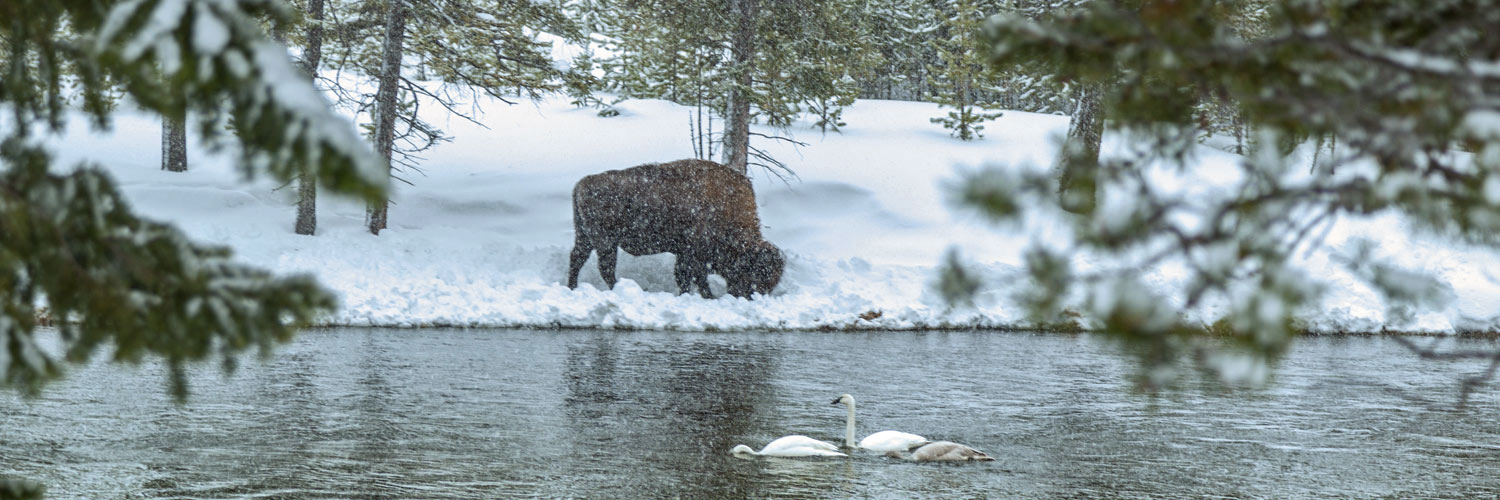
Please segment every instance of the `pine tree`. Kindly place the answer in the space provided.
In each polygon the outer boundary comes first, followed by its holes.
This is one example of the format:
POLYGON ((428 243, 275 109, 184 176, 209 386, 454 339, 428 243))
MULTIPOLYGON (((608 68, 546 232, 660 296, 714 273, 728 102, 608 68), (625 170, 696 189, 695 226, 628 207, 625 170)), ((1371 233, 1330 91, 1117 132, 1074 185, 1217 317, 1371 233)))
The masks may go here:
POLYGON ((944 24, 949 34, 948 38, 937 43, 938 55, 943 65, 930 71, 941 76, 936 82, 937 93, 936 101, 944 106, 954 108, 946 117, 931 118, 931 122, 952 130, 952 135, 964 141, 976 140, 982 137, 983 122, 1002 116, 1000 112, 989 112, 984 109, 992 104, 983 99, 988 80, 992 78, 984 58, 978 51, 978 37, 982 17, 976 0, 953 0, 951 13, 944 24))
POLYGON ((831 81, 819 79, 819 83, 824 83, 828 86, 825 91, 808 97, 807 109, 818 120, 813 124, 823 132, 833 131, 838 133, 841 127, 847 126, 842 117, 842 109, 852 104, 858 94, 858 83, 846 73, 841 77, 831 81))
MULTIPOLYGON (((325 0, 307 0, 305 8, 306 40, 301 56, 302 67, 310 77, 316 78, 320 67, 324 34, 325 0)), ((316 179, 305 171, 298 177, 298 200, 294 230, 297 235, 312 235, 316 233, 317 222, 316 213, 317 186, 316 179)))
POLYGON ((721 161, 744 172, 753 164, 778 172, 786 166, 751 144, 750 122, 754 121, 785 128, 802 115, 804 102, 819 101, 830 115, 836 110, 840 95, 850 92, 847 85, 839 83, 852 62, 868 59, 863 53, 837 64, 822 56, 833 49, 816 47, 815 40, 847 45, 849 50, 866 50, 844 18, 853 2, 836 1, 807 3, 778 0, 638 0, 625 2, 609 21, 614 59, 607 64, 609 84, 628 97, 666 98, 691 106, 705 106, 722 119, 723 131, 719 137, 721 161))
POLYGON ((730 35, 729 46, 730 59, 724 67, 727 77, 727 101, 724 112, 725 125, 721 162, 732 169, 748 174, 749 148, 749 130, 752 95, 754 91, 755 68, 758 37, 757 24, 761 15, 760 0, 728 0, 727 31, 730 35))
POLYGON ((592 52, 585 52, 577 55, 573 58, 567 70, 563 75, 563 87, 566 95, 572 98, 571 104, 577 107, 590 107, 600 109, 599 115, 603 117, 618 116, 618 111, 611 108, 597 95, 605 90, 603 79, 593 73, 597 67, 592 52))
POLYGON ((660 15, 649 10, 645 7, 633 7, 628 3, 614 5, 604 17, 604 24, 600 35, 606 42, 606 49, 615 56, 599 62, 606 75, 605 82, 606 87, 616 91, 626 98, 656 98, 671 94, 665 87, 678 76, 664 74, 658 61, 664 54, 676 54, 676 50, 666 48, 675 35, 660 15))
MULTIPOLYGON (((390 0, 387 5, 384 39, 382 46, 382 64, 376 76, 379 86, 375 97, 374 128, 374 138, 376 150, 389 164, 394 150, 395 128, 398 119, 397 96, 402 67, 402 59, 409 8, 406 0, 390 0)), ((387 227, 388 199, 382 199, 377 201, 368 209, 367 224, 369 232, 376 234, 387 227)))
MULTIPOLYGON (((375 95, 367 94, 363 87, 329 79, 321 80, 334 95, 340 96, 340 106, 361 113, 370 113, 373 125, 366 130, 379 147, 385 130, 379 124, 383 106, 392 106, 383 116, 393 119, 389 130, 391 178, 410 183, 403 173, 420 170, 420 153, 452 138, 417 114, 422 100, 432 101, 452 115, 474 121, 473 114, 459 104, 486 97, 513 104, 516 97, 534 99, 561 88, 562 75, 551 63, 546 44, 538 40, 537 32, 544 31, 575 40, 581 36, 572 21, 564 17, 556 4, 517 0, 445 0, 413 8, 408 0, 403 10, 401 36, 388 39, 395 0, 376 2, 328 1, 330 35, 325 42, 323 60, 329 71, 365 76, 377 80, 375 95), (414 81, 408 66, 419 62, 428 81, 414 81), (394 66, 387 66, 389 50, 400 50, 394 66)), ((385 228, 388 214, 382 202, 369 209, 367 225, 373 233, 385 228)))
MULTIPOLYGON (((1071 297, 1090 297, 1070 305, 1101 321, 1103 328, 1133 341, 1147 361, 1142 372, 1152 374, 1186 352, 1202 353, 1210 344, 1196 341, 1202 327, 1184 321, 1178 309, 1217 299, 1225 312, 1213 350, 1237 346, 1234 356, 1267 363, 1286 348, 1296 329, 1292 313, 1318 299, 1321 285, 1288 263, 1296 252, 1321 245, 1316 230, 1333 219, 1391 211, 1431 231, 1495 248, 1500 241, 1500 134, 1496 129, 1500 79, 1490 63, 1500 57, 1500 37, 1488 36, 1500 22, 1500 8, 1491 0, 1462 0, 1434 3, 1382 3, 1287 0, 1265 2, 1262 37, 1235 28, 1223 11, 1247 6, 1247 2, 1179 0, 1126 6, 1100 0, 1038 22, 1010 15, 990 21, 985 39, 996 64, 1043 63, 1060 78, 1111 88, 1100 101, 1113 126, 1140 132, 1136 140, 1154 147, 1100 162, 1097 177, 1101 192, 1128 193, 1101 210, 1070 219, 1078 252, 1118 257, 1118 266, 1085 272, 1069 269, 1071 252, 1039 246, 1029 260, 1037 315, 1048 317, 1071 297), (1232 101, 1256 137, 1241 165, 1244 180, 1223 190, 1232 197, 1186 200, 1144 180, 1143 166, 1172 161, 1191 173, 1199 104, 1210 98, 1232 101), (1189 286, 1170 296, 1147 295, 1134 277, 1163 261, 1185 262, 1189 286), (1283 153, 1311 137, 1337 140, 1339 154, 1308 166, 1283 153), (1199 222, 1183 226, 1183 216, 1199 222)), ((1391 326, 1399 329, 1412 310, 1442 306, 1453 298, 1450 285, 1384 260, 1369 245, 1346 248, 1348 271, 1384 297, 1391 326)), ((1063 205, 1048 178, 989 172, 967 182, 963 197, 986 213, 1013 218, 1021 207, 1011 200, 1036 198, 1063 205)))
POLYGON ((186 148, 186 119, 185 112, 175 112, 163 117, 162 124, 162 158, 161 169, 173 172, 185 172, 188 168, 186 148))
MULTIPOLYGON (((346 121, 320 105, 316 91, 295 70, 279 44, 266 40, 255 20, 274 12, 274 5, 255 1, 191 0, 101 1, 89 2, 22 1, 0 4, 0 65, 0 106, 19 124, 0 136, 0 384, 33 395, 63 372, 62 361, 82 362, 101 345, 111 345, 113 360, 135 362, 158 355, 167 362, 171 392, 180 399, 188 395, 184 363, 215 357, 231 370, 242 351, 288 341, 295 329, 334 308, 334 297, 307 277, 279 278, 232 261, 227 249, 193 244, 173 227, 136 218, 107 173, 85 164, 73 170, 54 169, 51 152, 32 137, 33 124, 42 124, 56 133, 66 126, 67 94, 74 93, 95 124, 108 124, 116 87, 147 111, 164 116, 185 108, 208 118, 227 114, 234 120, 240 169, 247 176, 267 175, 285 181, 307 172, 337 193, 372 199, 383 197, 384 185, 375 174, 381 164, 346 121), (56 322, 61 350, 43 349, 34 337, 42 313, 56 322)), ((42 495, 37 483, 0 478, 0 494, 22 498, 42 495)), ((229 141, 221 127, 205 126, 199 136, 212 145, 229 141)))
MULTIPOLYGON (((1245 122, 1237 104, 1225 96, 1212 95, 1206 97, 1198 104, 1197 111, 1200 142, 1206 142, 1215 136, 1231 136, 1234 142, 1223 146, 1226 151, 1237 154, 1245 154, 1247 150, 1249 124, 1245 122)), ((1263 39, 1269 36, 1266 23, 1270 10, 1270 0, 1244 0, 1227 4, 1215 12, 1218 21, 1239 36, 1246 39, 1263 39)))
MULTIPOLYGON (((228 249, 191 244, 176 228, 136 218, 106 172, 89 166, 55 174, 51 153, 31 137, 32 126, 9 128, 0 142, 0 339, 0 383, 32 395, 63 372, 55 351, 71 362, 84 361, 100 345, 110 345, 115 360, 136 362, 149 355, 166 359, 172 393, 181 399, 188 394, 184 363, 216 356, 230 369, 241 351, 287 341, 296 328, 335 308, 334 297, 306 277, 279 278, 231 261, 228 249), (59 331, 61 351, 40 348, 35 338, 41 303, 59 331)), ((242 173, 291 180, 306 170, 334 192, 372 199, 383 196, 384 186, 376 174, 381 164, 344 119, 318 105, 318 95, 287 58, 280 45, 265 39, 255 20, 275 5, 253 1, 189 0, 77 2, 33 1, 0 5, 6 79, 0 80, 0 104, 20 124, 44 123, 55 132, 65 126, 61 67, 74 67, 84 110, 100 125, 110 120, 106 82, 119 82, 126 95, 149 112, 164 115, 182 108, 210 118, 227 112, 234 122, 242 173), (73 35, 57 37, 64 22, 73 35)), ((213 145, 228 141, 222 127, 204 126, 199 136, 213 145)), ((27 489, 8 482, 0 490, 27 489)))
POLYGON ((930 62, 937 59, 936 43, 942 22, 938 9, 929 0, 890 0, 875 2, 868 2, 863 5, 862 30, 877 54, 877 64, 868 75, 859 79, 863 98, 922 100, 931 94, 930 62))
MULTIPOLYGON (((1051 84, 1047 76, 1036 79, 1035 75, 1046 70, 1028 61, 1013 61, 1002 74, 1007 83, 1030 82, 1035 84, 1023 87, 1027 93, 1042 94, 1029 100, 1034 107, 1039 99, 1049 107, 1058 106, 1062 100, 1071 101, 1069 128, 1061 149, 1052 167, 1057 180, 1057 192, 1060 207, 1069 212, 1079 214, 1091 214, 1097 206, 1099 157, 1104 133, 1105 113, 1102 104, 1111 88, 1111 84, 1096 82, 1071 85, 1070 98, 1061 100, 1057 87, 1051 84)), ((1038 0, 1016 4, 1006 15, 1033 20, 1045 20, 1058 13, 1083 4, 1088 0, 1038 0)))
POLYGON ((833 0, 831 8, 839 14, 824 25, 825 35, 801 38, 793 52, 807 62, 795 66, 791 74, 795 86, 804 89, 804 109, 817 119, 814 125, 824 132, 835 131, 846 125, 842 118, 842 109, 852 104, 859 94, 860 88, 858 78, 870 75, 881 63, 879 54, 871 43, 867 31, 869 23, 863 17, 866 13, 864 3, 851 0, 833 0))
POLYGON ((621 98, 664 98, 693 108, 689 118, 690 137, 697 159, 714 159, 716 113, 721 116, 727 102, 724 48, 726 38, 720 29, 723 4, 704 1, 671 1, 645 0, 614 3, 603 20, 601 37, 608 41, 607 47, 614 56, 602 61, 604 86, 619 93, 621 98))
MULTIPOLYGON (((1067 82, 1058 81, 1046 69, 1023 63, 1014 63, 994 68, 994 87, 998 94, 995 100, 1001 108, 1026 112, 1071 114, 1077 107, 1075 100, 1081 92, 1067 82)), ((1054 13, 1077 5, 1087 0, 1014 0, 1004 2, 985 12, 1023 17, 1034 20, 1046 18, 1054 13)))
POLYGON ((607 23, 602 19, 611 12, 609 2, 602 0, 569 0, 561 4, 562 13, 573 20, 579 29, 584 50, 573 58, 562 76, 564 92, 573 100, 569 103, 578 107, 591 107, 599 110, 598 114, 602 117, 617 116, 619 112, 599 98, 598 94, 606 90, 604 80, 595 73, 602 70, 594 54, 594 34, 604 32, 607 28, 607 23))
POLYGON ((1053 171, 1057 178, 1060 207, 1069 212, 1077 214, 1092 214, 1097 206, 1099 165, 1104 127, 1105 110, 1101 107, 1108 87, 1107 83, 1091 82, 1074 86, 1074 96, 1075 106, 1071 114, 1067 134, 1053 166, 1053 171))

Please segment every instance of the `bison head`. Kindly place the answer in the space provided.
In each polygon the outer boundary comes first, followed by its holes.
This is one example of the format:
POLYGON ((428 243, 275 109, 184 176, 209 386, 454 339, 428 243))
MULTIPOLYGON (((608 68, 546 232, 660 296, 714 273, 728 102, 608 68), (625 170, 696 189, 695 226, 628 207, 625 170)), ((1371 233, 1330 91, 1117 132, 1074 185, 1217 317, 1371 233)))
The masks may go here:
POLYGON ((781 251, 769 242, 762 241, 751 246, 739 255, 733 262, 732 269, 728 269, 723 273, 729 285, 728 293, 737 297, 748 297, 753 293, 768 295, 780 281, 785 267, 785 259, 781 251))

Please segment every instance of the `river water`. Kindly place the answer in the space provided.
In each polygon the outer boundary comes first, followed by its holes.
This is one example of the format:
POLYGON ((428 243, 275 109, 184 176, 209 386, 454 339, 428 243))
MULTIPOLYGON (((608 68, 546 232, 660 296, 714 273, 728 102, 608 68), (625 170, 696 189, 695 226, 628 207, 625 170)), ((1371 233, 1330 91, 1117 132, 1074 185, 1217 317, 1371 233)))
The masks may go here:
MULTIPOLYGON (((758 333, 335 329, 307 331, 264 362, 249 361, 230 377, 210 366, 193 369, 191 400, 178 407, 165 394, 164 368, 92 363, 31 401, 0 393, 0 475, 19 475, 49 484, 49 498, 1074 498, 1493 497, 1500 494, 1500 389, 1481 389, 1462 410, 1457 408, 1460 377, 1483 370, 1482 362, 1423 361, 1387 338, 1301 338, 1262 388, 1229 390, 1196 382, 1156 396, 1132 390, 1134 363, 1117 344, 1098 336, 986 332, 758 333), (998 457, 994 463, 918 464, 864 454, 841 459, 741 459, 726 453, 736 443, 758 447, 781 435, 804 434, 831 441, 841 440, 846 412, 829 402, 845 391, 859 398, 859 435, 890 428, 969 444, 998 457)), ((1449 341, 1447 347, 1496 349, 1494 341, 1449 341)))

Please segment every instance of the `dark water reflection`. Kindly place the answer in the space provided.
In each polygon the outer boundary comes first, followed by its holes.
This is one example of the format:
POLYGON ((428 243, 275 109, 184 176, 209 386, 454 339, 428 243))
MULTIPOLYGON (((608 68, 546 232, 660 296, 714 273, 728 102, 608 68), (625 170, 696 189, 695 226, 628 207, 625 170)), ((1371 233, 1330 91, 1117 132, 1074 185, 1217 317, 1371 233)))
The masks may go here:
MULTIPOLYGON (((265 363, 250 363, 228 379, 209 368, 195 371, 193 400, 178 408, 164 394, 161 368, 97 365, 78 370, 33 402, 0 395, 0 472, 46 481, 54 498, 896 498, 1217 497, 1250 498, 1493 497, 1500 494, 1500 437, 1495 390, 1481 391, 1466 410, 1455 410, 1459 377, 1482 370, 1480 363, 1420 361, 1387 338, 1315 338, 1299 341, 1267 388, 1227 392, 1211 387, 1188 387, 1153 398, 1130 391, 1131 361, 1098 337, 1005 333, 797 333, 769 334, 343 329, 308 332, 265 363), (827 403, 844 391, 860 397, 860 435, 887 428, 969 443, 998 456, 998 462, 960 466, 906 463, 865 455, 846 460, 736 459, 726 453, 736 443, 759 446, 781 435, 800 433, 836 442, 842 435, 843 411, 827 403)), ((1471 348, 1500 348, 1486 341, 1446 341, 1471 348)))

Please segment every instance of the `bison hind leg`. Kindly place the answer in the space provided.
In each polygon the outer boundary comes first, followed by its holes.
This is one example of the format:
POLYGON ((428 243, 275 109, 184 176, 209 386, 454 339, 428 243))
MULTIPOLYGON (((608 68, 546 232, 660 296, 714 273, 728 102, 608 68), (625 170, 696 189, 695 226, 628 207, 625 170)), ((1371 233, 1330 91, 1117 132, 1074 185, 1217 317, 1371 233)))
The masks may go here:
POLYGON ((598 255, 598 267, 601 275, 608 289, 612 289, 617 282, 616 271, 616 267, 618 256, 618 244, 613 242, 605 244, 596 245, 596 251, 598 255))
POLYGON ((578 239, 575 243, 570 255, 567 283, 568 288, 572 289, 576 289, 579 274, 594 249, 582 239, 578 239))

